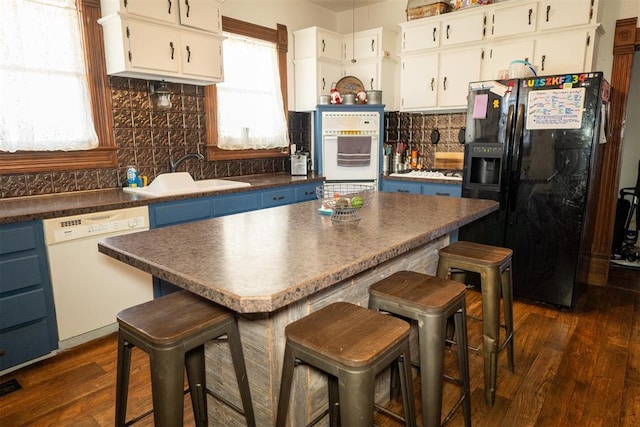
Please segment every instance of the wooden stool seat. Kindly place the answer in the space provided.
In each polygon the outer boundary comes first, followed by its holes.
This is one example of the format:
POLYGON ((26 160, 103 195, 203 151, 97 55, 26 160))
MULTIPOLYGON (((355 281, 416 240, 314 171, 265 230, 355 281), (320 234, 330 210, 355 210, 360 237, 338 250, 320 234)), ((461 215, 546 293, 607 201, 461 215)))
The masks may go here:
MULTIPOLYGON (((473 242, 459 241, 439 250, 439 255, 447 257, 451 261, 462 264, 468 264, 469 268, 475 269, 466 271, 475 271, 481 268, 492 267, 502 268, 511 262, 513 251, 507 248, 486 245, 473 242)), ((457 267, 461 269, 465 268, 457 267)))
POLYGON ((469 373, 467 345, 465 294, 466 287, 461 283, 410 271, 399 271, 369 287, 370 298, 369 307, 373 309, 388 312, 417 321, 420 356, 420 365, 423 417, 423 425, 433 427, 446 423, 458 407, 462 404, 466 426, 471 426, 471 415, 469 373), (461 396, 441 423, 443 384, 445 376, 444 363, 447 320, 453 315, 457 334, 458 365, 460 377, 456 382, 461 386, 461 396))
POLYGON ((294 366, 300 362, 310 365, 329 374, 330 425, 361 426, 372 427, 374 418, 374 384, 376 374, 399 358, 403 368, 401 372, 406 423, 411 426, 415 425, 415 417, 410 367, 409 340, 409 326, 406 322, 345 302, 337 302, 313 312, 285 327, 286 343, 276 426, 284 426, 288 410, 294 366))
POLYGON ((485 382, 485 402, 490 407, 494 405, 497 385, 497 354, 507 347, 509 369, 514 372, 513 311, 512 273, 511 269, 513 252, 511 249, 464 241, 457 241, 440 250, 437 271, 437 276, 441 278, 447 278, 452 270, 456 269, 480 274, 481 281, 482 309, 483 337, 484 372, 485 382), (500 302, 501 296, 503 301, 504 325, 500 324, 500 302), (506 331, 506 337, 500 344, 500 329, 502 325, 506 331))
POLYGON ((226 335, 229 344, 243 407, 243 412, 249 426, 256 426, 246 371, 235 313, 187 291, 179 291, 124 310, 116 314, 119 327, 116 396, 116 425, 121 426, 132 424, 126 421, 126 414, 130 364, 132 347, 137 347, 149 354, 150 359, 154 425, 179 426, 183 421, 183 399, 184 371, 186 367, 196 426, 208 426, 204 343, 226 335))

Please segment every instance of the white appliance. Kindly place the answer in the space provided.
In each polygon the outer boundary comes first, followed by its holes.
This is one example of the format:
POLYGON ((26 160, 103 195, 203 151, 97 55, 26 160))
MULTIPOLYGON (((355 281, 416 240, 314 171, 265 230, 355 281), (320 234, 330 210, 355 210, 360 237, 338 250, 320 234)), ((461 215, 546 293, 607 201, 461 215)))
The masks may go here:
POLYGON ((116 315, 120 310, 153 299, 152 279, 151 275, 98 252, 97 243, 106 237, 143 231, 149 229, 148 207, 143 206, 44 220, 43 224, 51 277, 58 330, 60 349, 69 348, 82 343, 117 330, 116 315))
POLYGON ((327 182, 349 182, 363 184, 371 184, 376 188, 380 173, 381 127, 383 123, 383 109, 366 109, 360 110, 349 108, 349 110, 340 111, 341 107, 318 107, 316 121, 319 127, 316 132, 316 138, 320 140, 320 145, 316 140, 316 148, 319 152, 316 161, 319 173, 324 176, 327 182), (340 162, 340 151, 351 139, 354 144, 362 144, 364 140, 369 146, 368 161, 345 165, 344 161, 340 162))

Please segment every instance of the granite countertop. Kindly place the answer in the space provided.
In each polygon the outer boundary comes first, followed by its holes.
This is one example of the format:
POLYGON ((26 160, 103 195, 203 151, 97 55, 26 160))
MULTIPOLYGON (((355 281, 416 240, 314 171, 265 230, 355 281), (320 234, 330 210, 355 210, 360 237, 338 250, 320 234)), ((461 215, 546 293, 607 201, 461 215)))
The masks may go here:
POLYGON ((249 182, 252 186, 241 188, 221 191, 196 193, 158 197, 148 197, 124 192, 121 188, 112 188, 106 189, 21 197, 4 199, 0 199, 0 224, 5 224, 30 220, 51 218, 145 205, 153 203, 240 192, 250 191, 295 184, 302 184, 310 182, 321 182, 324 178, 314 175, 306 176, 294 176, 284 173, 250 175, 227 178, 237 181, 249 182))
POLYGON ((360 211, 362 219, 354 223, 334 223, 329 217, 318 212, 320 205, 318 200, 205 220, 132 234, 107 238, 99 244, 99 251, 241 313, 271 312, 427 243, 497 209, 497 202, 486 200, 376 192, 371 203, 360 211))

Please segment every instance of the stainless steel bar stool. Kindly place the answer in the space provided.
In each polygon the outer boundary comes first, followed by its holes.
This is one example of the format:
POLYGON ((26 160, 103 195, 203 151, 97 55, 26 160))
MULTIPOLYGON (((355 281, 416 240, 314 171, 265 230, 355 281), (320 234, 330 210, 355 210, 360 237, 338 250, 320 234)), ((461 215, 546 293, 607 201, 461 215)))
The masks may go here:
POLYGON ((156 426, 179 426, 183 424, 184 369, 186 369, 196 425, 204 427, 208 424, 204 343, 226 335, 229 344, 247 425, 255 426, 254 414, 236 317, 233 312, 187 291, 179 291, 124 310, 117 314, 119 329, 117 367, 115 425, 120 426, 129 425, 142 417, 126 423, 126 415, 131 353, 134 346, 148 353, 150 360, 154 421, 156 426))
POLYGON ((514 372, 514 344, 512 283, 511 262, 513 253, 511 249, 486 245, 473 242, 459 241, 451 244, 439 251, 439 258, 437 270, 437 277, 447 278, 452 268, 470 272, 479 273, 481 278, 483 341, 485 392, 485 402, 490 407, 494 406, 497 383, 497 358, 500 351, 507 347, 509 369, 514 372), (500 297, 502 292, 502 296, 505 325, 500 324, 500 297), (500 343, 500 326, 505 328, 506 332, 504 341, 500 343))
POLYGON ((410 271, 399 271, 369 287, 370 296, 369 307, 376 310, 387 312, 417 321, 420 353, 419 357, 420 365, 423 419, 423 425, 433 427, 446 423, 458 407, 462 404, 466 427, 471 426, 471 412, 466 321, 465 288, 464 284, 410 271), (460 376, 455 382, 461 386, 461 396, 442 422, 442 405, 443 385, 445 377, 444 366, 447 321, 452 315, 454 319, 457 336, 458 367, 460 376))
POLYGON ((276 427, 284 426, 288 412, 294 368, 299 363, 307 364, 328 374, 330 426, 369 427, 374 426, 374 384, 376 375, 397 360, 401 366, 400 373, 405 413, 404 417, 407 426, 416 426, 413 389, 410 365, 409 323, 345 302, 336 302, 285 326, 286 342, 277 416, 276 427))

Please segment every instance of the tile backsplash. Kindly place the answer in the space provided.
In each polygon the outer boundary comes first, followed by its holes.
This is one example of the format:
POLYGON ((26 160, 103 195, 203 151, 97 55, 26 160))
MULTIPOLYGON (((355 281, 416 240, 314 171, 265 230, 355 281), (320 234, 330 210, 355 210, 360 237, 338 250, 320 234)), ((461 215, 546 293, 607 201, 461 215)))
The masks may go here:
POLYGON ((459 134, 466 124, 466 113, 448 113, 440 114, 389 112, 385 114, 385 142, 391 144, 402 143, 409 144, 417 150, 426 168, 435 168, 435 153, 442 152, 451 153, 455 152, 464 153, 464 145, 459 142, 459 134), (437 144, 433 143, 431 137, 433 130, 438 130, 439 140, 437 144))
MULTIPOLYGON (((199 86, 180 84, 170 84, 172 108, 166 112, 154 110, 152 106, 148 81, 118 77, 109 77, 112 100, 113 131, 117 148, 117 167, 109 169, 77 170, 4 175, 0 174, 0 193, 2 198, 118 187, 126 181, 126 167, 132 164, 151 180, 159 174, 169 172, 169 159, 171 155, 176 159, 188 153, 206 154, 206 132, 204 120, 204 89, 199 86)), ((432 167, 436 151, 463 152, 463 147, 457 140, 459 130, 464 126, 465 114, 431 114, 387 112, 385 116, 385 138, 388 143, 405 142, 417 146, 426 167, 432 167), (441 139, 437 145, 431 144, 430 135, 434 127, 440 131, 441 139)), ((189 159, 180 165, 179 170, 189 172, 197 179, 217 178, 256 174, 281 172, 286 170, 288 159, 283 157, 274 159, 207 161, 189 159)), ((290 143, 295 143, 300 151, 310 151, 312 138, 312 113, 288 112, 290 143)))

